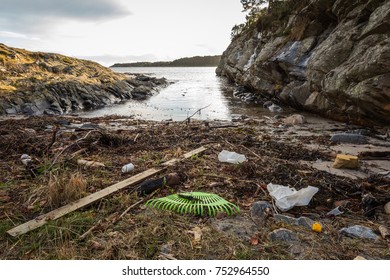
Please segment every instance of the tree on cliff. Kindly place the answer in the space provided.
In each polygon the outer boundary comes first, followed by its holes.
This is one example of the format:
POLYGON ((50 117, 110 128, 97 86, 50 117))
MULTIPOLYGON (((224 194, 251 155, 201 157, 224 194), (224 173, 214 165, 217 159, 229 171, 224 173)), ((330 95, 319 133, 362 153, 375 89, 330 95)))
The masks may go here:
POLYGON ((244 12, 252 10, 252 9, 260 7, 260 5, 264 4, 269 1, 265 0, 240 0, 242 5, 243 5, 244 12))
POLYGON ((231 38, 232 40, 244 31, 246 30, 253 24, 257 21, 262 12, 271 10, 269 9, 270 5, 275 1, 273 0, 240 0, 241 3, 243 7, 243 11, 241 12, 247 12, 246 18, 246 22, 242 24, 236 25, 232 28, 231 34, 231 38), (265 9, 263 5, 267 4, 268 2, 268 9, 265 9))

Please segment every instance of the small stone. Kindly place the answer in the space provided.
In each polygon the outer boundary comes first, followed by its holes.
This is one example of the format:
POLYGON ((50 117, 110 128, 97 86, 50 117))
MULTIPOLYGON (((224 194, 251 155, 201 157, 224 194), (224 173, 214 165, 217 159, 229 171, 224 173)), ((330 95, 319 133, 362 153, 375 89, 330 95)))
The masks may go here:
POLYGON ((333 135, 330 139, 330 141, 338 143, 346 143, 359 144, 363 144, 367 143, 367 138, 364 136, 359 134, 355 134, 341 133, 342 134, 337 134, 333 135))
POLYGON ((284 228, 280 228, 275 230, 270 233, 269 232, 269 236, 270 240, 275 241, 288 242, 297 241, 299 240, 296 234, 290 230, 284 228))
POLYGON ((346 228, 342 228, 339 232, 349 237, 365 239, 373 240, 377 240, 379 237, 378 235, 373 232, 373 230, 367 227, 358 225, 357 225, 346 228))
POLYGON ((302 226, 311 230, 313 225, 315 222, 309 218, 305 217, 301 217, 297 219, 296 222, 297 225, 302 226))
POLYGON ((299 114, 295 114, 288 117, 287 117, 283 120, 284 124, 289 125, 300 125, 306 123, 306 120, 304 116, 299 114))
POLYGON ((276 221, 281 221, 287 224, 295 225, 297 219, 293 217, 285 215, 280 214, 276 214, 275 213, 274 218, 276 221))
POLYGON ((15 108, 8 108, 4 111, 6 111, 6 114, 17 114, 17 112, 15 108))
POLYGON ((383 239, 387 239, 390 238, 390 231, 386 226, 382 225, 378 227, 378 229, 383 239))
POLYGON ((161 253, 166 254, 171 254, 173 247, 173 246, 175 243, 175 241, 170 241, 166 243, 161 246, 160 251, 161 253))
POLYGON ((271 211, 271 206, 268 202, 264 201, 258 201, 253 204, 251 208, 251 216, 254 222, 259 226, 263 226, 270 215, 272 210, 271 211))
POLYGON ((178 173, 169 173, 166 177, 167 181, 167 185, 171 186, 175 186, 180 184, 180 175, 179 177, 178 173))
POLYGON ((390 202, 386 203, 384 207, 385 213, 390 214, 390 202))

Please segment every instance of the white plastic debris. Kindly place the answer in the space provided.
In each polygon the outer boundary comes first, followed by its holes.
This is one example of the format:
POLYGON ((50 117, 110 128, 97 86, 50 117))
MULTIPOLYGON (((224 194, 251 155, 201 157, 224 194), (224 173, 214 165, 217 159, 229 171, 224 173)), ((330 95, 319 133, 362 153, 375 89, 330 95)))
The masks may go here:
POLYGON ((229 163, 238 164, 243 162, 247 160, 246 159, 245 155, 239 154, 237 153, 224 150, 223 151, 219 153, 218 158, 220 162, 225 162, 229 163))
POLYGON ((340 210, 340 206, 337 207, 330 211, 325 215, 329 216, 337 216, 343 214, 344 212, 340 210))
POLYGON ((95 167, 104 167, 106 166, 102 163, 95 161, 91 161, 80 159, 76 162, 80 165, 95 167))
POLYGON ((121 173, 126 173, 130 172, 134 170, 134 165, 131 163, 124 165, 121 170, 123 172, 121 173))
POLYGON ((287 211, 296 206, 304 206, 308 205, 312 198, 318 191, 319 189, 315 187, 309 186, 298 191, 294 188, 292 188, 280 185, 270 183, 267 185, 267 189, 270 193, 271 197, 275 199, 275 203, 278 208, 283 211, 287 211))
POLYGON ((32 162, 32 158, 28 155, 27 154, 24 154, 21 156, 21 160, 24 165, 27 166, 32 162))

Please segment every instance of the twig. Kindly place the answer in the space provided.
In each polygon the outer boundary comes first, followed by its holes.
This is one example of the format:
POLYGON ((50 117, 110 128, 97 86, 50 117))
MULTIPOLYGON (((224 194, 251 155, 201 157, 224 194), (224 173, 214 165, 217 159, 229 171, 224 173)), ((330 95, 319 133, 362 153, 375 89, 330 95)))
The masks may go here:
POLYGON ((241 145, 239 146, 245 149, 257 157, 257 158, 262 159, 262 157, 261 157, 250 149, 244 146, 245 145, 241 145))
POLYGON ((46 149, 46 153, 47 153, 56 141, 56 137, 59 130, 59 126, 57 125, 55 125, 54 128, 52 136, 52 138, 51 142, 46 149))
POLYGON ((196 111, 190 116, 188 117, 184 120, 182 121, 185 122, 189 122, 191 118, 192 117, 197 113, 204 109, 208 108, 208 107, 212 105, 210 104, 206 106, 202 108, 201 108, 196 111))
POLYGON ((98 224, 96 224, 89 229, 79 237, 79 240, 82 240, 94 230, 101 224, 102 220, 100 220, 96 223, 98 224))
POLYGON ((138 132, 133 141, 135 143, 139 136, 139 134, 138 132))
POLYGON ((218 126, 210 126, 210 129, 214 129, 225 128, 236 128, 240 126, 237 125, 222 125, 218 126))
POLYGON ((69 145, 60 152, 57 155, 53 161, 50 167, 51 167, 56 163, 58 159, 64 152, 68 150, 75 145, 80 142, 84 140, 93 132, 97 132, 101 133, 100 131, 96 130, 91 130, 83 137, 77 140, 71 144, 69 145))
POLYGON ((119 220, 133 208, 144 201, 144 198, 142 199, 130 206, 116 219, 114 223, 118 221, 119 220))

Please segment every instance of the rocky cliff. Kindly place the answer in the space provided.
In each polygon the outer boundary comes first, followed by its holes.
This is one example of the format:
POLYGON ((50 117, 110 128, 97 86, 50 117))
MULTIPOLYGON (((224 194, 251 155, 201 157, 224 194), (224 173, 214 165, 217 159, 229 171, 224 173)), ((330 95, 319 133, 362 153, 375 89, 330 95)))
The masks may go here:
POLYGON ((133 98, 143 98, 154 93, 167 84, 165 79, 159 79, 138 75, 128 75, 115 73, 110 69, 90 61, 77 59, 57 54, 37 52, 30 52, 25 50, 12 48, 0 43, 0 114, 16 114, 20 113, 33 115, 46 114, 61 114, 86 109, 91 109, 133 98))
POLYGON ((223 55, 217 73, 259 94, 266 94, 271 98, 275 98, 294 107, 325 115, 331 118, 359 122, 370 120, 390 125, 390 0, 317 0, 295 1, 288 0, 280 3, 275 10, 260 16, 258 20, 234 39, 223 55))

